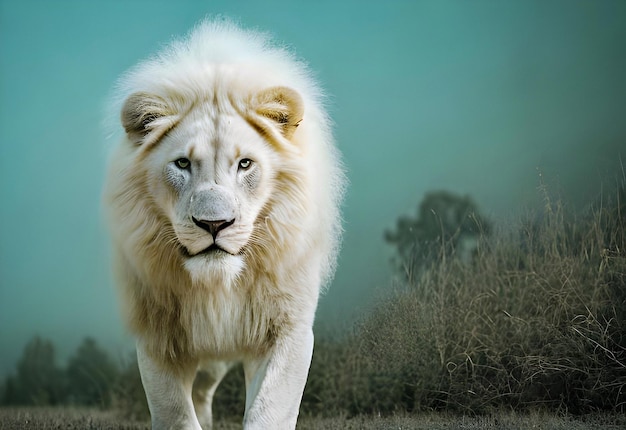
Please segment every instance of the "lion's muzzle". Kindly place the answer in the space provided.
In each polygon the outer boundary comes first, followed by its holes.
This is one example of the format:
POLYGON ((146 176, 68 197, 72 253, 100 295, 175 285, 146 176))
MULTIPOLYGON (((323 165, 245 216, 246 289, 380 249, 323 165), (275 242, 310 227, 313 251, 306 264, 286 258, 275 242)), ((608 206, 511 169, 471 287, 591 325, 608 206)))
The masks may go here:
POLYGON ((203 254, 209 255, 215 250, 220 250, 232 254, 236 254, 242 245, 237 238, 238 222, 238 212, 237 201, 233 194, 225 187, 214 183, 210 185, 197 188, 188 200, 188 204, 185 210, 186 214, 184 224, 178 229, 177 233, 182 244, 186 249, 186 255, 190 257, 203 254))
POLYGON ((189 213, 194 224, 211 234, 214 239, 216 238, 218 233, 234 224, 237 213, 236 200, 232 194, 224 187, 217 185, 213 185, 209 187, 197 190, 193 193, 190 202, 189 213))

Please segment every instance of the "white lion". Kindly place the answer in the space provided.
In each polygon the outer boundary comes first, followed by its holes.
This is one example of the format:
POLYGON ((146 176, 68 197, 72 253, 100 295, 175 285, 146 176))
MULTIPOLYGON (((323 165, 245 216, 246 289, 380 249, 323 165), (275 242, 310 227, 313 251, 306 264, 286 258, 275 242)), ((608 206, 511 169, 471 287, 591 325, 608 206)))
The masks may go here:
POLYGON ((312 327, 320 289, 332 278, 341 231, 339 207, 344 179, 330 129, 330 120, 322 107, 322 93, 305 65, 283 48, 276 47, 266 35, 241 29, 227 21, 204 21, 184 39, 173 42, 163 52, 140 64, 120 79, 115 98, 125 135, 112 156, 105 188, 105 200, 113 241, 115 265, 129 327, 137 338, 138 360, 154 429, 210 429, 212 395, 233 362, 243 362, 246 384, 245 429, 294 428, 313 350, 312 327), (193 380, 200 369, 205 377, 193 380))

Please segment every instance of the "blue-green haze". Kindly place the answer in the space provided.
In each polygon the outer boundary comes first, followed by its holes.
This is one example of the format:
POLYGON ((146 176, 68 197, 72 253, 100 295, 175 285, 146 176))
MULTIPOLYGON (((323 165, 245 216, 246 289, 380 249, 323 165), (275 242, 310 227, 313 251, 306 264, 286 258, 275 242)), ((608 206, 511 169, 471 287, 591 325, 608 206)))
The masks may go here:
POLYGON ((118 354, 131 343, 121 324, 110 269, 109 249, 100 206, 106 147, 101 125, 106 97, 119 74, 207 15, 224 14, 250 26, 270 31, 307 60, 330 95, 329 109, 336 124, 335 131, 351 183, 345 202, 345 241, 335 282, 320 304, 319 320, 353 317, 375 289, 386 285, 390 275, 388 260, 391 251, 382 237, 399 215, 412 213, 425 192, 440 188, 471 195, 488 215, 499 220, 535 204, 539 172, 575 206, 594 199, 602 181, 610 181, 621 172, 620 157, 626 157, 626 2, 620 0, 416 1, 160 1, 66 1, 0 0, 0 375, 12 369, 26 341, 36 334, 53 339, 63 359, 85 335, 91 335, 118 354))

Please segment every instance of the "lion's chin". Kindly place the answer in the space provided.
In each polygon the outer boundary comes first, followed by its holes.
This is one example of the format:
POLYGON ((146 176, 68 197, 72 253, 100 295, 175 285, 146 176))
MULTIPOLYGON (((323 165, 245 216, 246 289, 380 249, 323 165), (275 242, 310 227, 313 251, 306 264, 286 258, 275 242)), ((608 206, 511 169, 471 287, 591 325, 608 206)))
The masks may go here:
POLYGON ((184 263, 185 268, 188 272, 194 284, 209 286, 222 286, 228 289, 232 287, 243 270, 244 266, 244 261, 242 255, 234 255, 220 249, 206 251, 186 259, 184 263))

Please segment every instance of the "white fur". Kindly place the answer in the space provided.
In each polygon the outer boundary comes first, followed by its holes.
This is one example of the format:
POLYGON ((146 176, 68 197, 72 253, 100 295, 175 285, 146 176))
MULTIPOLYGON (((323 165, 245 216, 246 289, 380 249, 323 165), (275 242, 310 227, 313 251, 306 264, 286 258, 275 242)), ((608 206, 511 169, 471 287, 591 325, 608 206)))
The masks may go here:
POLYGON ((115 254, 115 264, 129 326, 138 338, 138 357, 154 428, 210 429, 212 395, 232 362, 243 361, 247 388, 244 424, 245 429, 294 428, 313 349, 312 327, 320 289, 332 279, 341 232, 339 206, 345 182, 322 101, 322 93, 305 65, 284 49, 273 45, 266 35, 241 29, 227 21, 204 21, 185 38, 174 42, 157 56, 136 66, 120 80, 113 104, 127 131, 111 158, 105 196, 115 254), (215 235, 196 221, 200 218, 210 220, 233 220, 215 235), (197 369, 205 369, 211 377, 191 391, 197 369), (181 157, 192 161, 188 169, 176 164, 181 157), (239 161, 253 159, 252 167, 241 168, 239 161), (215 244, 224 251, 204 252, 215 244))

